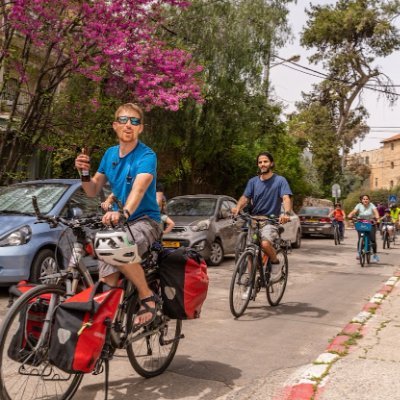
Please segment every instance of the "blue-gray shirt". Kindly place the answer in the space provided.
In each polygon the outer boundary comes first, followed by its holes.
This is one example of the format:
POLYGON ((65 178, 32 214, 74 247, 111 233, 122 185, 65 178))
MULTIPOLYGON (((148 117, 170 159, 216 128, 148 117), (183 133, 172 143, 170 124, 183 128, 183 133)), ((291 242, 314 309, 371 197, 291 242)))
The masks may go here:
POLYGON ((277 216, 281 214, 282 197, 285 195, 292 195, 292 192, 286 179, 279 175, 273 174, 272 178, 265 180, 261 180, 259 176, 251 178, 248 182, 244 192, 244 196, 252 200, 252 215, 273 215, 277 216))

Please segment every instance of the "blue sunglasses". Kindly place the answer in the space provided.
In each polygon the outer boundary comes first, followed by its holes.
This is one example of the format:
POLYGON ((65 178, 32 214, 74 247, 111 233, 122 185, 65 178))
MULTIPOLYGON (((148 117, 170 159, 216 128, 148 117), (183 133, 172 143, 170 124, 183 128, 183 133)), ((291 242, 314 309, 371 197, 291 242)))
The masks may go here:
POLYGON ((120 117, 117 117, 116 121, 121 124, 127 124, 128 120, 130 121, 131 125, 136 126, 140 125, 141 123, 141 119, 136 117, 118 116, 120 117))

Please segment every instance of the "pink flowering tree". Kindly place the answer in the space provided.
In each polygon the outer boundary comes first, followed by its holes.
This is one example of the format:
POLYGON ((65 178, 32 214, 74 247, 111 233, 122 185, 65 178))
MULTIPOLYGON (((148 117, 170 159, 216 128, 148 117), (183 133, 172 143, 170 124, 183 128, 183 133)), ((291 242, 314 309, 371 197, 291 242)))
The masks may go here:
POLYGON ((189 3, 179 0, 95 0, 91 1, 51 0, 0 0, 1 7, 0 50, 1 73, 0 80, 1 101, 0 160, 0 183, 6 183, 13 178, 13 174, 21 165, 22 156, 31 153, 31 149, 40 141, 48 126, 54 101, 67 79, 76 74, 80 74, 98 83, 106 78, 109 87, 124 87, 125 94, 148 109, 155 106, 177 111, 183 100, 190 98, 201 101, 200 87, 197 77, 201 68, 193 62, 190 54, 182 49, 172 48, 157 38, 156 32, 162 21, 163 12, 170 7, 186 7, 189 3))

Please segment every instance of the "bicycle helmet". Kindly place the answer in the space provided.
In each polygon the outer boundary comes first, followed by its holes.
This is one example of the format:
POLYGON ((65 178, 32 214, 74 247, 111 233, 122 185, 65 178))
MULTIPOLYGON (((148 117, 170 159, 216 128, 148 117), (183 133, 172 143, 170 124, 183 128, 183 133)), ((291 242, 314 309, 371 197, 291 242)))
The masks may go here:
POLYGON ((131 263, 138 263, 142 260, 139 253, 137 244, 133 241, 126 231, 122 230, 104 230, 96 233, 94 244, 95 251, 98 258, 108 264, 116 266, 122 266, 131 263))

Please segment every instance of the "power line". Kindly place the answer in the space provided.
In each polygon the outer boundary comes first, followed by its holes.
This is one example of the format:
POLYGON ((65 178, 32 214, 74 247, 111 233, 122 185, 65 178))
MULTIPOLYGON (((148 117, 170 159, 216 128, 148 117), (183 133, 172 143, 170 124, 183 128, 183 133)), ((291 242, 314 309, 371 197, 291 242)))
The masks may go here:
MULTIPOLYGON (((286 64, 280 64, 283 66, 295 70, 299 72, 307 75, 316 77, 320 79, 325 79, 331 81, 335 81, 347 84, 351 83, 341 79, 329 77, 328 75, 313 69, 306 67, 294 62, 289 62, 286 64), (307 72, 287 64, 289 63, 308 71, 312 71, 314 73, 307 72), (318 73, 320 75, 314 75, 318 73)), ((380 85, 373 85, 367 84, 363 88, 377 92, 388 94, 395 96, 400 96, 398 93, 380 89, 376 87, 384 87, 384 85, 378 86, 380 85)), ((387 85, 393 87, 400 87, 400 85, 387 85)), ((276 57, 280 59, 280 57, 276 57)))

